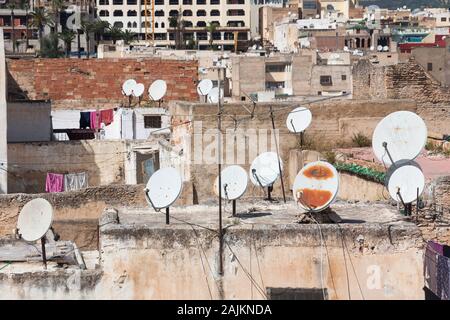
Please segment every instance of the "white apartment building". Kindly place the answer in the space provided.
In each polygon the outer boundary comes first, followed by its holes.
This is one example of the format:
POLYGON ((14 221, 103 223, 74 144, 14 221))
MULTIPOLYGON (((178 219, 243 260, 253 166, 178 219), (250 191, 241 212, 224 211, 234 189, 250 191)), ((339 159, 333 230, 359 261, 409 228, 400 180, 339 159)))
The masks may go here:
MULTIPOLYGON (((155 0, 154 39, 155 45, 161 47, 173 47, 175 43, 175 30, 170 27, 169 18, 180 16, 184 21, 183 42, 194 41, 199 50, 209 46, 209 35, 206 28, 210 22, 218 26, 213 36, 213 45, 219 45, 226 50, 232 50, 235 44, 235 35, 238 41, 250 40, 250 14, 251 0, 155 0)), ((140 39, 144 39, 145 31, 145 0, 97 0, 97 14, 99 18, 123 29, 127 29, 139 35, 140 39)), ((147 0, 148 20, 148 31, 152 30, 152 0, 147 0)))

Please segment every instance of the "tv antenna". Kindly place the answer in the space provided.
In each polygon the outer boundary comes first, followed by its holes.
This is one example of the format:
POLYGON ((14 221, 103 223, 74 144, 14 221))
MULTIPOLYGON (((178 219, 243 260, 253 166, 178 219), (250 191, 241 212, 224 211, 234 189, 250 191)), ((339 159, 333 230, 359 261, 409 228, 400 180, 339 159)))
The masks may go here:
POLYGON ((34 242, 41 239, 42 255, 43 262, 45 270, 47 267, 47 260, 45 246, 45 236, 51 227, 53 220, 53 209, 51 204, 46 200, 42 198, 38 198, 30 201, 23 207, 19 214, 17 225, 17 232, 20 238, 21 238, 27 242, 34 242))
POLYGON ((300 146, 303 147, 304 137, 304 131, 308 128, 311 123, 312 119, 312 113, 308 108, 304 107, 298 107, 291 111, 288 115, 286 121, 286 125, 289 131, 295 133, 300 133, 300 146))
POLYGON ((207 96, 213 87, 213 82, 209 79, 204 79, 200 81, 197 86, 197 92, 202 98, 202 103, 204 98, 203 97, 207 96))
POLYGON ((400 160, 414 160, 420 153, 426 144, 427 136, 427 128, 425 122, 415 113, 408 111, 398 111, 388 115, 379 122, 374 131, 372 139, 372 145, 375 156, 384 164, 391 165, 400 160))
POLYGON ((412 202, 417 200, 416 209, 417 211, 419 207, 419 198, 423 191, 425 186, 425 177, 419 165, 415 162, 411 160, 401 160, 395 163, 395 166, 390 167, 386 175, 385 184, 392 199, 398 202, 401 202, 405 211, 405 215, 411 215, 412 211, 412 202))
POLYGON ((158 101, 158 106, 161 107, 161 100, 165 95, 167 91, 167 85, 165 81, 163 80, 158 79, 153 82, 149 88, 148 91, 150 99, 154 101, 158 101))
POLYGON ((319 212, 328 208, 335 199, 339 188, 339 175, 334 166, 327 162, 323 161, 316 161, 305 165, 299 172, 296 177, 292 188, 293 192, 293 196, 298 205, 308 212, 319 212))
POLYGON ((157 170, 150 178, 144 190, 145 197, 148 203, 158 212, 162 209, 166 209, 166 224, 170 224, 169 208, 179 197, 182 191, 182 180, 180 174, 175 168, 169 167, 157 170))
POLYGON ((131 107, 131 103, 133 92, 135 88, 137 83, 136 82, 134 79, 129 79, 125 81, 122 86, 122 91, 123 95, 127 96, 129 101, 129 107, 131 107))
MULTIPOLYGON (((240 166, 236 165, 232 165, 224 169, 221 173, 221 198, 232 201, 232 217, 236 216, 236 200, 240 198, 245 192, 247 187, 248 179, 247 172, 240 166)), ((214 190, 217 195, 219 195, 219 185, 218 178, 217 176, 214 186, 214 190)))
POLYGON ((266 200, 273 201, 271 194, 273 190, 273 186, 274 182, 279 178, 277 177, 282 177, 282 164, 281 160, 278 155, 274 152, 264 152, 257 156, 253 161, 250 167, 249 174, 251 182, 256 186, 260 186, 263 189, 267 187, 268 191, 266 200))

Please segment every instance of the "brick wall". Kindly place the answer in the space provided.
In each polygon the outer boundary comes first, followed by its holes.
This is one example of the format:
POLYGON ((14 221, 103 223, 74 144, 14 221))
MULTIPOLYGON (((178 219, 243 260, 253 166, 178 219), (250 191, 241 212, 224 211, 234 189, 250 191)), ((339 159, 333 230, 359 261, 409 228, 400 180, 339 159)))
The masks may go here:
POLYGON ((110 106, 127 100, 122 96, 121 89, 122 84, 126 79, 133 78, 138 82, 145 85, 144 99, 148 99, 147 89, 155 79, 164 79, 167 83, 167 91, 166 100, 194 101, 198 99, 196 89, 198 66, 197 61, 164 60, 157 58, 150 59, 44 59, 22 60, 7 60, 8 78, 8 87, 9 99, 51 99, 53 109, 80 109, 91 108, 97 106, 110 106))

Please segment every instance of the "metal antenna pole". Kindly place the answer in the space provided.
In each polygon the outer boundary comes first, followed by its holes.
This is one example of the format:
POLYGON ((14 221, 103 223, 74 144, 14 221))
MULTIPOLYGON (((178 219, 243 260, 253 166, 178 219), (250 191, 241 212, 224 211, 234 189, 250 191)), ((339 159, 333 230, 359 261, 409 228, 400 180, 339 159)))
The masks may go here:
POLYGON ((47 263, 46 254, 45 244, 46 240, 45 241, 45 236, 41 238, 41 241, 42 255, 44 268, 46 271, 47 267, 47 263))
POLYGON ((217 150, 218 156, 218 170, 219 200, 218 198, 219 206, 219 274, 223 276, 223 240, 222 217, 222 188, 221 165, 221 114, 222 110, 221 105, 221 69, 219 64, 218 69, 218 86, 219 90, 218 105, 218 116, 217 120, 218 132, 218 138, 217 136, 218 146, 217 150))
POLYGON ((282 174, 280 158, 278 147, 278 143, 276 138, 275 127, 272 105, 270 105, 271 122, 272 122, 273 133, 275 142, 277 157, 279 170, 281 182, 284 203, 286 203, 285 189, 284 187, 283 174, 282 174))

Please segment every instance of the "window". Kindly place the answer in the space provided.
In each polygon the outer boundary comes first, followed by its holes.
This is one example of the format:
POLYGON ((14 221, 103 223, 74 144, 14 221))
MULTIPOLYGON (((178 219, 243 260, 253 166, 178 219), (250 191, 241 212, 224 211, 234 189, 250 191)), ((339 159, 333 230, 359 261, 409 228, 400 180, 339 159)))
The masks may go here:
POLYGON ((167 34, 165 33, 155 33, 155 40, 167 40, 167 34))
POLYGON ((109 11, 107 10, 100 10, 99 12, 99 16, 102 17, 108 17, 109 15, 109 11))
POLYGON ((211 10, 210 15, 211 16, 220 16, 220 11, 218 10, 211 10))
POLYGON ((165 28, 165 23, 163 21, 161 24, 161 28, 165 28))
POLYGON ((147 11, 147 17, 148 15, 150 18, 151 14, 150 10, 146 10, 146 11, 144 10, 141 11, 141 16, 145 17, 144 16, 146 15, 145 12, 147 11))
POLYGON ((287 65, 281 64, 278 64, 274 65, 266 65, 266 72, 284 72, 285 70, 285 66, 287 65))
POLYGON ((123 5, 123 0, 113 0, 113 5, 123 5))
POLYGON ((267 288, 267 296, 269 300, 328 300, 328 294, 327 289, 317 288, 267 288))
POLYGON ((109 5, 109 0, 99 0, 99 5, 109 5))
POLYGON ((245 0, 227 0, 227 4, 245 4, 245 0))
POLYGON ((210 0, 210 4, 213 5, 219 5, 220 4, 220 0, 210 0))
POLYGON ((131 28, 132 27, 132 23, 130 22, 127 23, 127 28, 131 28))
POLYGON ((196 14, 198 16, 206 16, 206 11, 204 10, 198 10, 196 14))
POLYGON ((238 35, 238 40, 248 40, 248 34, 244 32, 243 34, 243 32, 239 32, 238 35))
POLYGON ((347 78, 346 75, 341 75, 341 79, 342 81, 346 81, 347 78))
POLYGON ((155 0, 155 5, 164 5, 164 0, 155 0))
POLYGON ((285 82, 281 81, 275 81, 273 82, 266 82, 266 89, 271 90, 279 89, 284 88, 285 88, 285 82))
POLYGON ((225 32, 224 35, 224 40, 234 40, 234 33, 230 32, 225 32))
POLYGON ((213 40, 221 40, 221 33, 219 32, 213 32, 212 35, 213 40))
POLYGON ((236 10, 237 9, 233 10, 227 10, 227 16, 244 16, 245 14, 244 10, 240 9, 236 10))
POLYGON ((192 5, 193 4, 193 0, 183 0, 183 5, 192 5))
POLYGON ((141 23, 141 27, 144 28, 145 28, 147 24, 147 28, 150 28, 151 26, 150 22, 146 21, 148 22, 146 24, 145 21, 141 23))
POLYGON ((183 26, 187 28, 191 28, 193 27, 193 23, 190 21, 183 21, 183 26))
POLYGON ((137 22, 133 22, 132 26, 133 28, 137 28, 137 22))
POLYGON ((442 17, 441 20, 441 22, 446 22, 447 20, 447 18, 446 17, 442 17))
POLYGON ((183 12, 183 16, 192 16, 193 14, 191 10, 184 10, 183 12))
POLYGON ((137 0, 127 0, 127 5, 136 5, 137 4, 137 0))
POLYGON ((123 16, 123 11, 121 10, 114 10, 113 15, 114 16, 123 16))
POLYGON ((119 28, 123 28, 123 23, 119 21, 118 21, 114 23, 113 26, 119 28))
POLYGON ((197 40, 208 40, 208 38, 207 33, 203 32, 197 32, 197 40))
POLYGON ((172 17, 177 17, 178 15, 178 11, 176 10, 173 10, 169 11, 169 16, 172 17))
POLYGON ((427 63, 427 71, 432 71, 433 69, 432 63, 427 63))
POLYGON ((155 28, 159 28, 159 26, 158 22, 155 22, 154 24, 155 28))
POLYGON ((199 5, 205 5, 206 4, 206 0, 196 0, 196 4, 199 5))
POLYGON ((320 76, 320 84, 322 85, 331 86, 332 84, 332 80, 331 76, 325 75, 327 76, 320 76))
POLYGON ((196 25, 198 27, 203 27, 201 28, 206 27, 206 22, 204 21, 198 21, 196 25))
POLYGON ((155 16, 160 16, 160 17, 164 16, 164 10, 158 10, 156 11, 155 12, 155 16))
POLYGON ((144 128, 161 128, 162 126, 161 116, 144 116, 144 128))
POLYGON ((245 25, 244 21, 228 21, 227 24, 228 27, 244 27, 245 25))
POLYGON ((169 0, 169 5, 178 5, 179 4, 179 0, 169 0))
POLYGON ((127 12, 127 16, 137 16, 137 14, 136 10, 130 10, 127 12))

